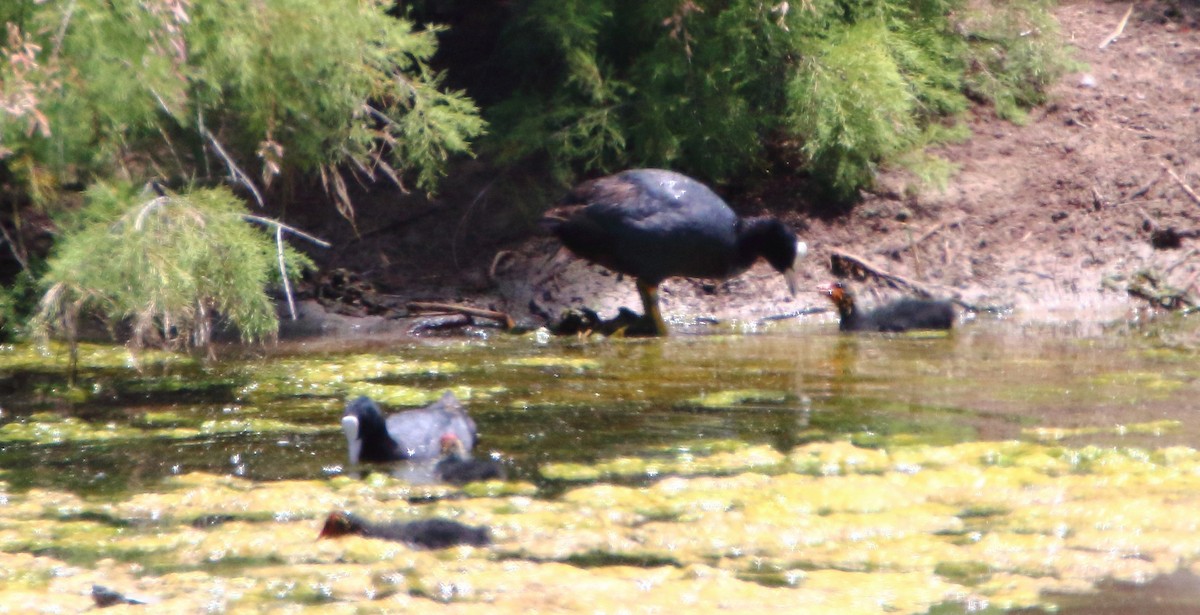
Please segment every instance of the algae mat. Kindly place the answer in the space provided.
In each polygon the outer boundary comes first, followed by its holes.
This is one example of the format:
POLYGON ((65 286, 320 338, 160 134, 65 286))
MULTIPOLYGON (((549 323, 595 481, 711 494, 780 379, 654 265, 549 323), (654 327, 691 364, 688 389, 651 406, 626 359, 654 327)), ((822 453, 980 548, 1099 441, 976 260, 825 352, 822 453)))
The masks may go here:
POLYGON ((79 612, 89 608, 94 583, 148 602, 153 612, 624 612, 995 613, 1061 604, 1119 582, 1140 583, 1179 571, 1199 571, 1200 456, 1193 414, 1198 385, 1195 353, 1136 335, 1100 340, 1033 332, 1001 334, 984 324, 944 338, 840 337, 822 329, 785 330, 749 336, 695 336, 645 342, 551 341, 529 337, 443 342, 310 355, 288 351, 207 365, 168 355, 129 356, 123 348, 85 347, 78 387, 66 387, 56 348, 0 348, 0 384, 11 392, 0 405, 0 612, 79 612), (494 452, 510 466, 512 480, 454 488, 347 468, 337 419, 346 397, 367 392, 395 410, 426 403, 446 389, 466 399, 484 434, 482 454, 494 452), (377 521, 441 517, 491 528, 493 545, 423 552, 398 543, 358 538, 316 540, 324 516, 341 508, 377 521))

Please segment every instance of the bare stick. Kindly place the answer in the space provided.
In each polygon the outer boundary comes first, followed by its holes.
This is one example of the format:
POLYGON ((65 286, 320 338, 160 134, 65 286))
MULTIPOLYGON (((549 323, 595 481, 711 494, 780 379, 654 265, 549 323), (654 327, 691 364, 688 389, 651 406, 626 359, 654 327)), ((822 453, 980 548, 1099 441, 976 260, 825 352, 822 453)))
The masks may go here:
POLYGON ((1200 205, 1200 196, 1189 186, 1171 169, 1167 167, 1166 171, 1171 177, 1184 191, 1197 205, 1200 205))
POLYGON ((141 231, 146 216, 155 209, 168 203, 170 199, 166 196, 158 196, 145 204, 139 212, 135 219, 134 230, 141 231))
POLYGON ((50 57, 58 58, 68 26, 76 9, 76 2, 72 0, 66 10, 62 21, 54 39, 54 47, 50 57))
POLYGON ((276 227, 289 232, 322 247, 327 248, 331 246, 329 242, 319 239, 300 230, 272 219, 243 213, 242 218, 248 221, 256 222, 262 224, 276 227))
POLYGON ((297 319, 295 303, 290 284, 287 274, 284 251, 283 234, 283 226, 276 226, 276 232, 277 254, 279 267, 284 290, 292 321, 297 319))
POLYGON ((405 305, 409 310, 422 311, 431 311, 455 313, 485 318, 501 322, 507 330, 515 328, 515 321, 507 313, 460 305, 434 302, 410 302, 405 305))
POLYGON ((12 237, 4 227, 3 224, 0 224, 0 232, 3 236, 4 241, 10 246, 10 250, 14 257, 21 266, 23 270, 28 270, 28 263, 27 261, 20 252, 21 251, 17 243, 15 243, 12 237))
POLYGON ((241 184, 248 188, 254 197, 259 207, 264 207, 264 202, 263 198, 247 174, 236 164, 213 134, 205 127, 202 117, 198 116, 198 129, 201 135, 208 140, 214 150, 225 163, 231 178, 235 182, 241 184))
POLYGON ((1026 268, 1017 268, 1012 271, 1017 272, 1026 273, 1052 282, 1056 280, 1054 277, 1048 274, 1034 270, 1026 268))
POLYGON ((1122 34, 1132 13, 1134 7, 1133 3, 1131 3, 1115 30, 1097 47, 1100 49, 1104 49, 1110 44, 1116 41, 1122 34))
POLYGON ((1127 202, 1140 197, 1145 194, 1158 182, 1162 175, 1161 169, 1150 181, 1130 194, 1127 198, 1127 202))

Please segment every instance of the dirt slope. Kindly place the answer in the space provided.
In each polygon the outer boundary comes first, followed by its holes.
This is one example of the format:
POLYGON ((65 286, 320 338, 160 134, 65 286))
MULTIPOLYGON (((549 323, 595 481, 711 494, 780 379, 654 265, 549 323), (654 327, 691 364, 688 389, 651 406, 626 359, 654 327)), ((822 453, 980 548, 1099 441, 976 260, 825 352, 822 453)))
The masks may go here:
MULTIPOLYGON (((846 217, 802 220, 811 250, 806 275, 811 285, 830 279, 830 252, 837 249, 863 256, 879 268, 919 282, 942 294, 975 303, 1012 305, 1017 319, 1111 321, 1147 304, 1121 290, 1139 270, 1157 270, 1170 284, 1193 291, 1200 272, 1199 244, 1187 232, 1200 229, 1200 202, 1187 194, 1181 183, 1200 189, 1200 8, 1195 4, 1136 3, 1121 36, 1101 50, 1100 46, 1118 27, 1129 3, 1068 2, 1055 9, 1063 33, 1086 68, 1066 76, 1052 91, 1051 105, 1034 110, 1025 126, 1001 121, 982 108, 969 119, 975 136, 966 142, 940 148, 936 153, 961 166, 945 191, 911 195, 902 172, 885 173, 878 189, 846 217), (1149 240, 1154 229, 1179 231, 1184 235, 1179 248, 1155 249, 1149 240)), ((502 309, 522 318, 533 310, 556 314, 565 305, 588 305, 610 316, 620 305, 639 307, 633 283, 571 258, 552 258, 558 244, 543 237, 494 247, 467 232, 480 217, 479 193, 456 195, 452 185, 442 198, 471 201, 454 232, 405 238, 386 233, 358 245, 387 265, 377 278, 407 298, 434 298, 502 309), (444 277, 428 275, 433 264, 453 256, 461 285, 447 290, 444 277), (429 247, 423 256, 406 247, 414 240, 429 247)), ((788 298, 782 279, 761 263, 747 274, 718 286, 687 280, 669 280, 663 287, 663 310, 678 321, 700 316, 746 320, 824 305, 815 292, 788 298)), ((864 281, 859 292, 866 304, 896 295, 899 291, 864 281)))

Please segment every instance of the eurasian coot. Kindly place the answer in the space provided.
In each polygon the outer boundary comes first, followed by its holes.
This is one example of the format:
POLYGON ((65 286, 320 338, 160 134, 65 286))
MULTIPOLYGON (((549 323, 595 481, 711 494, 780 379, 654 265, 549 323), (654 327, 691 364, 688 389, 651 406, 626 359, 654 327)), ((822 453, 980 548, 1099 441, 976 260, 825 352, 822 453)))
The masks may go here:
POLYGON ((377 523, 369 522, 349 512, 335 511, 328 516, 318 538, 334 538, 351 534, 372 538, 376 538, 403 542, 413 546, 429 549, 442 549, 462 544, 478 546, 485 546, 491 542, 489 529, 484 526, 473 527, 451 520, 439 518, 426 519, 409 522, 377 523))
POLYGON ((951 303, 947 301, 905 298, 888 304, 866 313, 858 311, 854 299, 848 288, 841 282, 834 282, 818 287, 835 305, 840 315, 840 331, 860 331, 901 332, 914 329, 933 330, 946 330, 952 327, 955 316, 951 303))
POLYGON ((494 479, 505 480, 506 472, 501 464, 490 459, 474 459, 468 453, 463 442, 452 433, 445 433, 441 439, 441 445, 443 456, 435 466, 435 472, 442 481, 451 484, 465 484, 471 482, 494 479))
POLYGON ((542 223, 574 254, 612 270, 635 277, 647 320, 657 334, 666 336, 667 330, 657 303, 658 285, 671 276, 722 280, 742 273, 761 257, 784 276, 790 292, 795 293, 797 263, 807 252, 807 247, 781 222, 773 217, 739 218, 717 194, 699 182, 676 172, 654 169, 635 169, 581 183, 543 216, 542 223))
POLYGON ((366 396, 356 398, 347 405, 342 420, 342 426, 348 443, 350 463, 369 462, 384 462, 408 459, 433 459, 439 455, 441 435, 452 433, 468 451, 473 447, 477 437, 476 426, 464 407, 448 390, 441 399, 425 408, 410 410, 384 418, 375 402, 366 396))

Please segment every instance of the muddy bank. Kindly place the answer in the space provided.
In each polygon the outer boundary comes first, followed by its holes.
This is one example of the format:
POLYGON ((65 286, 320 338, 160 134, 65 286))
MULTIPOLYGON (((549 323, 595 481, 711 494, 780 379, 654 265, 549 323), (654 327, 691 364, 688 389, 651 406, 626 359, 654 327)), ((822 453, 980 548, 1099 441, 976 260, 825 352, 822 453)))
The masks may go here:
MULTIPOLYGON (((1010 317, 1022 320, 1106 322, 1132 318, 1149 303, 1127 293, 1138 272, 1155 272, 1161 284, 1194 297, 1200 266, 1192 231, 1200 227, 1200 202, 1187 192, 1200 190, 1200 36, 1195 7, 1138 4, 1117 40, 1099 48, 1118 26, 1128 5, 1072 1, 1055 9, 1062 31, 1081 65, 1053 90, 1050 105, 1032 111, 1025 125, 1010 124, 979 108, 967 120, 974 136, 963 143, 943 146, 933 151, 959 168, 944 190, 920 188, 902 171, 884 171, 878 189, 844 215, 831 218, 785 213, 812 249, 803 281, 811 286, 831 278, 830 255, 836 250, 861 256, 880 269, 921 283, 939 294, 975 304, 1012 307, 1010 317), (1175 233, 1179 241, 1151 241, 1156 232, 1175 233)), ((361 272, 400 305, 415 298, 448 301, 509 312, 519 321, 537 322, 567 306, 587 305, 610 317, 621 306, 640 306, 632 282, 577 260, 556 256, 557 243, 540 235, 487 191, 492 178, 473 164, 434 203, 364 203, 359 229, 331 231, 340 248, 324 260, 329 268, 344 267, 361 272)), ((783 281, 762 263, 743 276, 720 284, 674 279, 663 285, 662 306, 675 327, 706 318, 744 322, 826 305, 815 292, 788 297, 783 281)), ((755 192, 731 195, 731 205, 742 214, 789 211, 798 196, 785 181, 766 183, 755 192)), ((883 301, 901 292, 870 281, 859 284, 863 302, 883 301)), ((386 321, 378 325, 390 331, 408 331, 412 322, 386 321)), ((833 318, 828 313, 805 318, 819 323, 833 318)), ((379 331, 365 324, 369 336, 379 331)))

